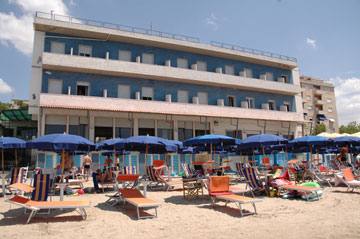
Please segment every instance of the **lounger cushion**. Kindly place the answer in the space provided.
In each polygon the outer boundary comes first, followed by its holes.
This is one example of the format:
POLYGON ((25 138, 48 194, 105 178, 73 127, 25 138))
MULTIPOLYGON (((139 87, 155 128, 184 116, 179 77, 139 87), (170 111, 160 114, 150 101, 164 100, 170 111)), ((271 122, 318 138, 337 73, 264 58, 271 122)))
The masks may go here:
POLYGON ((230 194, 228 195, 224 195, 217 197, 220 199, 229 201, 233 202, 246 203, 251 203, 258 202, 261 200, 243 196, 234 194, 230 194))
POLYGON ((119 189, 119 191, 124 199, 124 200, 133 205, 137 207, 153 207, 161 205, 157 202, 151 199, 147 198, 144 197, 140 191, 136 189, 132 189, 122 188, 123 189, 119 189))
POLYGON ((38 208, 38 209, 61 208, 82 208, 91 206, 89 201, 34 201, 24 197, 20 196, 15 196, 8 200, 18 204, 23 204, 24 206, 38 208))
POLYGON ((21 183, 16 183, 9 185, 9 188, 15 190, 24 191, 22 192, 28 193, 32 192, 34 189, 34 188, 27 184, 21 183))

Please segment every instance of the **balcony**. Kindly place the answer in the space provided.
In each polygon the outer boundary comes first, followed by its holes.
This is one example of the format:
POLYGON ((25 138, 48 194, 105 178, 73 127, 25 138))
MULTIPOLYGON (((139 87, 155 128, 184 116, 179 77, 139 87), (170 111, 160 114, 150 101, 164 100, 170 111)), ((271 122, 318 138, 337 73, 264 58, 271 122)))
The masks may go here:
POLYGON ((99 111, 122 112, 145 113, 173 115, 194 116, 216 117, 229 118, 256 119, 276 121, 281 121, 302 122, 304 117, 300 114, 295 112, 269 111, 271 110, 252 109, 209 105, 174 103, 163 101, 150 101, 130 99, 111 98, 73 95, 62 95, 42 93, 39 100, 39 107, 46 108, 64 109, 85 110, 99 111))
POLYGON ((301 92, 301 86, 273 81, 266 81, 252 78, 248 78, 211 72, 198 71, 190 69, 186 69, 167 66, 145 64, 134 62, 128 62, 116 60, 111 60, 99 58, 86 57, 71 55, 59 54, 44 52, 42 59, 43 68, 47 70, 55 70, 73 72, 89 73, 106 75, 130 77, 145 79, 160 80, 177 82, 194 84, 209 85, 219 87, 225 87, 262 92, 275 93, 286 95, 295 95, 301 92))

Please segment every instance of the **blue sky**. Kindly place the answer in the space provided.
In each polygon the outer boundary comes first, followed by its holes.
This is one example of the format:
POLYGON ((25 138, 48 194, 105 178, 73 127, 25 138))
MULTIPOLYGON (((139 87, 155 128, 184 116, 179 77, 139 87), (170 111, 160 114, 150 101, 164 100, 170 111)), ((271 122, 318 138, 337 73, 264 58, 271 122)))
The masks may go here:
POLYGON ((153 29, 168 32, 182 34, 198 37, 204 42, 219 41, 296 57, 302 74, 330 80, 336 85, 337 103, 341 122, 345 123, 354 120, 360 121, 360 96, 357 96, 360 90, 360 1, 355 0, 339 1, 330 0, 314 1, 276 0, 230 0, 226 1, 194 0, 171 1, 161 0, 127 0, 106 0, 100 1, 90 0, 0 0, 0 101, 7 101, 12 98, 28 99, 28 91, 31 74, 32 18, 34 11, 39 10, 48 12, 52 9, 57 13, 127 25, 149 28, 151 23, 153 29))

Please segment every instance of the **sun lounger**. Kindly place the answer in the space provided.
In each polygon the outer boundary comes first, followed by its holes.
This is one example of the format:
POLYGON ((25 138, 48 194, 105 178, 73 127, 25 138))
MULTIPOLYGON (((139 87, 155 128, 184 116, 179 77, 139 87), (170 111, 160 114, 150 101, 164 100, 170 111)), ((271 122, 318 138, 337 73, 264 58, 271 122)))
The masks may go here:
POLYGON ((240 212, 240 216, 248 215, 253 214, 257 214, 256 207, 256 203, 261 201, 259 200, 254 198, 238 195, 230 191, 230 178, 227 176, 212 176, 209 180, 209 194, 211 198, 213 207, 215 204, 217 199, 218 200, 225 201, 225 206, 229 203, 235 203, 239 208, 240 212), (254 213, 244 213, 242 210, 242 205, 244 204, 250 204, 252 205, 254 209, 254 213))
POLYGON ((316 195, 316 199, 319 200, 320 198, 320 196, 318 192, 321 189, 318 187, 313 187, 297 185, 287 184, 285 185, 281 185, 280 188, 289 191, 295 191, 300 192, 305 194, 305 197, 308 202, 310 199, 309 195, 312 193, 313 193, 316 195))
POLYGON ((175 186, 180 186, 180 184, 176 184, 168 180, 167 180, 160 175, 159 176, 159 172, 152 166, 146 166, 146 174, 150 182, 151 183, 147 186, 150 188, 153 188, 159 186, 164 186, 165 190, 167 191, 171 189, 174 189, 175 186))
POLYGON ((87 216, 85 209, 85 208, 90 206, 90 202, 88 201, 33 201, 33 200, 20 196, 16 195, 11 198, 6 200, 7 202, 24 207, 26 209, 30 210, 31 212, 28 218, 27 223, 29 223, 32 218, 37 214, 37 212, 43 209, 77 209, 79 213, 82 217, 85 220, 87 216))
POLYGON ((159 203, 151 199, 147 198, 145 198, 139 190, 135 189, 119 189, 120 194, 124 202, 126 202, 136 207, 137 214, 137 218, 140 219, 157 217, 157 209, 160 205, 159 203), (145 209, 143 210, 149 209, 153 209, 155 210, 155 214, 151 215, 141 216, 140 213, 140 209, 145 209))
POLYGON ((115 184, 116 189, 116 193, 113 195, 105 195, 110 198, 108 199, 107 199, 105 203, 110 204, 108 205, 114 206, 118 204, 121 200, 120 201, 120 196, 119 189, 122 188, 122 189, 126 188, 130 188, 132 189, 138 186, 140 175, 130 175, 132 174, 127 175, 119 174, 116 179, 117 180, 117 184, 115 184))
POLYGON ((18 191, 25 193, 31 193, 34 189, 34 188, 27 184, 21 183, 15 183, 10 185, 7 187, 11 190, 18 191))
POLYGON ((352 192, 356 189, 354 188, 360 188, 360 180, 357 180, 353 173, 351 168, 344 168, 346 169, 342 169, 341 173, 337 173, 336 176, 337 180, 340 182, 345 184, 348 188, 347 190, 352 192))
POLYGON ((261 182, 256 169, 255 167, 246 167, 246 166, 242 168, 242 174, 244 175, 247 184, 246 187, 249 188, 253 196, 254 196, 254 193, 259 192, 263 192, 265 191, 265 187, 263 183, 261 182))

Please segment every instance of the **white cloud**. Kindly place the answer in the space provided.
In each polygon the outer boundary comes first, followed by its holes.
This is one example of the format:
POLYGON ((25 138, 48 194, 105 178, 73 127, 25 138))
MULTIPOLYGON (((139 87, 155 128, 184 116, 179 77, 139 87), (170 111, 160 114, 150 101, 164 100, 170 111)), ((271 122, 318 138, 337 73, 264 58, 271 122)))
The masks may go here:
POLYGON ((306 40, 306 44, 312 48, 315 49, 317 48, 317 41, 314 39, 307 37, 306 40))
POLYGON ((345 78, 336 77, 329 80, 334 83, 335 87, 335 92, 337 104, 337 110, 340 124, 346 124, 352 121, 360 122, 360 78, 355 77, 345 78))
POLYGON ((9 94, 13 92, 13 90, 1 77, 0 79, 0 94, 9 94))
POLYGON ((15 5, 20 8, 20 12, 18 16, 12 12, 0 12, 0 43, 6 46, 12 46, 24 54, 29 55, 31 54, 33 45, 33 16, 36 11, 48 12, 53 11, 58 14, 67 15, 69 11, 63 0, 9 0, 9 3, 15 5))
POLYGON ((205 22, 207 25, 211 27, 214 31, 218 30, 219 26, 219 20, 217 16, 216 17, 214 13, 211 13, 209 17, 206 17, 205 22))

